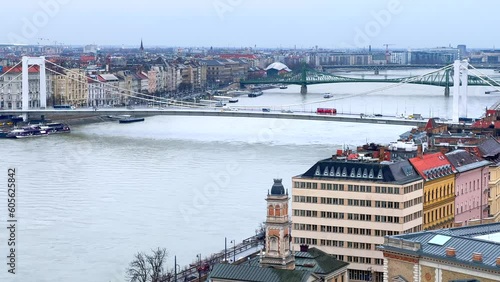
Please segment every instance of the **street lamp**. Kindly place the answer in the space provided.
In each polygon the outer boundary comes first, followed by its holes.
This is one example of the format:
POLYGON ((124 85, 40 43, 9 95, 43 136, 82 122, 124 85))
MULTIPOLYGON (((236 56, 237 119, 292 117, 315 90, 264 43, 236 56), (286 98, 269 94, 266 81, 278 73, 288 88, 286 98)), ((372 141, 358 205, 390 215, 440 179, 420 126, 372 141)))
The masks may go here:
POLYGON ((235 245, 235 240, 231 240, 230 243, 233 243, 233 265, 235 262, 235 250, 236 252, 235 245))
POLYGON ((181 266, 177 264, 177 256, 174 256, 174 282, 177 282, 177 267, 179 267, 179 272, 181 272, 181 266))
POLYGON ((199 277, 198 281, 201 281, 201 254, 197 254, 197 257, 199 262, 198 269, 199 277))
POLYGON ((176 256, 174 256, 174 282, 177 282, 177 267, 179 267, 179 273, 181 269, 180 267, 181 266, 176 263, 176 256))

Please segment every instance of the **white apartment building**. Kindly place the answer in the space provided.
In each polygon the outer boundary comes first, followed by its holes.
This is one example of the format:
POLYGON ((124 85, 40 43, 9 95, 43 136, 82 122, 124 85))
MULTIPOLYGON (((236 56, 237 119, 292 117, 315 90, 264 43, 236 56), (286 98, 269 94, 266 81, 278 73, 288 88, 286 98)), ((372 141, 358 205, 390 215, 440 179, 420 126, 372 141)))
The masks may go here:
MULTIPOLYGON (((22 69, 21 65, 16 67, 3 67, 0 75, 4 75, 0 79, 0 109, 22 109, 22 69)), ((40 107, 40 71, 39 66, 31 66, 28 70, 29 100, 29 108, 36 108, 40 107)), ((50 100, 52 91, 52 75, 46 73, 47 99, 50 100)))
POLYGON ((379 162, 375 159, 367 158, 350 158, 333 156, 332 158, 319 161, 303 174, 292 178, 292 233, 294 249, 299 249, 300 245, 306 244, 336 256, 336 258, 349 263, 349 281, 383 281, 383 253, 375 248, 384 242, 384 236, 420 231, 422 227, 423 193, 423 180, 407 160, 396 162, 379 162))

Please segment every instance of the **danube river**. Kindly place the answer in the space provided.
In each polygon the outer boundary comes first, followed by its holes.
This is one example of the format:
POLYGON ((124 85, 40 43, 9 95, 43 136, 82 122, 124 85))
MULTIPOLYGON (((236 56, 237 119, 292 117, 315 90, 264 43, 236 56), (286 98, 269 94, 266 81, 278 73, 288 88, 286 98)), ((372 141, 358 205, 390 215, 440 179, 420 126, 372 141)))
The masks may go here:
MULTIPOLYGON (((239 241, 255 234, 256 227, 265 219, 265 198, 275 178, 283 178, 285 188, 290 189, 292 176, 303 173, 317 161, 331 156, 339 148, 372 142, 389 143, 410 127, 400 126, 288 120, 160 116, 147 118, 144 123, 124 124, 109 122, 74 127, 71 134, 21 140, 0 139, 0 183, 6 188, 8 168, 16 168, 17 193, 16 276, 8 274, 5 262, 0 270, 0 281, 96 281, 125 281, 125 269, 135 253, 165 246, 169 253, 167 265, 172 268, 174 255, 181 266, 192 263, 198 254, 205 256, 224 249, 224 238, 239 241)), ((371 94, 316 104, 295 105, 323 99, 324 92, 331 92, 337 99, 384 86, 379 84, 336 84, 311 86, 307 95, 298 95, 299 87, 293 85, 284 90, 268 90, 258 98, 241 97, 235 106, 259 105, 298 110, 312 111, 317 107, 337 107, 338 112, 393 115, 420 113, 425 116, 451 117, 453 99, 444 97, 442 88, 416 85, 408 85, 371 94)), ((471 88, 468 113, 472 117, 479 117, 486 107, 500 99, 498 94, 483 95, 486 88, 471 88)), ((7 193, 4 187, 0 195, 0 203, 4 204, 0 231, 2 257, 7 257, 7 193)))

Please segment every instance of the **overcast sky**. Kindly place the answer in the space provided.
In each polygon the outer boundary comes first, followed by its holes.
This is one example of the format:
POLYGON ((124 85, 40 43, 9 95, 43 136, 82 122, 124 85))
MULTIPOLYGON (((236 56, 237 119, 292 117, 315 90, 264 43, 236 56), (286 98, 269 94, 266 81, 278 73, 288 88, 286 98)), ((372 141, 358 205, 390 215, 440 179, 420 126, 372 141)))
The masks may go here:
POLYGON ((438 47, 461 44, 471 47, 487 48, 500 47, 500 38, 497 27, 499 18, 498 13, 500 4, 498 0, 307 0, 144 0, 137 1, 116 0, 12 0, 2 2, 2 32, 0 36, 0 43, 54 44, 54 42, 79 45, 88 44, 138 46, 142 37, 146 48, 154 46, 247 47, 286 47, 309 48, 315 46, 326 48, 352 48, 361 47, 384 48, 383 44, 393 44, 389 48, 400 49, 426 47, 438 47))

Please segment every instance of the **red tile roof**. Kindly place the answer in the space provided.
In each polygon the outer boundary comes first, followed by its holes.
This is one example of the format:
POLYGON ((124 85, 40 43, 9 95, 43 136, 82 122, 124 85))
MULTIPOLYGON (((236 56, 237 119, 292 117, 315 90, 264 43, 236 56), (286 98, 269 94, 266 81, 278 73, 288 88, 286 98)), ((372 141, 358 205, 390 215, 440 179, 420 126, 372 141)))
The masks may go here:
POLYGON ((429 119, 425 127, 425 129, 426 131, 431 130, 436 127, 437 127, 437 125, 434 119, 432 118, 430 119, 429 119))
POLYGON ((490 121, 481 120, 474 122, 471 127, 474 128, 490 128, 491 124, 492 126, 493 124, 494 128, 500 128, 500 121, 490 121))
POLYGON ((81 56, 80 59, 81 62, 86 63, 90 62, 95 60, 95 57, 93 56, 81 56))
POLYGON ((222 54, 221 53, 220 58, 225 59, 242 58, 252 59, 256 59, 257 58, 256 55, 250 54, 222 54))
MULTIPOLYGON (((5 72, 14 73, 21 73, 22 71, 22 66, 20 65, 15 67, 4 66, 3 69, 2 73, 7 73, 5 72)), ((28 68, 28 72, 31 73, 38 73, 40 69, 41 68, 37 65, 33 65, 28 68)))
MULTIPOLYGON (((448 165, 450 166, 452 171, 454 172, 456 171, 452 164, 448 160, 443 153, 439 152, 438 153, 426 154, 421 157, 417 157, 409 159, 410 163, 412 164, 415 169, 424 180, 429 180, 428 175, 429 177, 428 171, 434 169, 438 168, 442 168, 448 165)), ((438 178, 437 176, 433 178, 438 178)))

